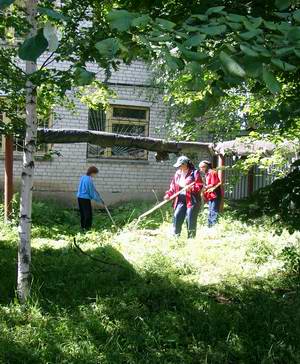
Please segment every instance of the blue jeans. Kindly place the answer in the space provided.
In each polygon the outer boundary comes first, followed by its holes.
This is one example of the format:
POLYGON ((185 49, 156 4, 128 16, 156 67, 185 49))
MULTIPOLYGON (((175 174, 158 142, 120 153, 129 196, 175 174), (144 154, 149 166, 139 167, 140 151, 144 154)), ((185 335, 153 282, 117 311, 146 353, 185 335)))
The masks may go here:
POLYGON ((221 199, 217 197, 215 199, 208 201, 209 212, 208 217, 208 227, 212 227, 213 226, 217 223, 219 211, 220 207, 221 199))
POLYGON ((200 209, 200 203, 195 203, 192 207, 188 208, 187 207, 185 199, 185 196, 183 197, 180 196, 177 205, 175 209, 173 220, 173 224, 174 234, 178 236, 181 234, 182 226, 184 221, 186 220, 187 224, 188 236, 188 238, 192 238, 196 236, 197 223, 197 219, 200 209))

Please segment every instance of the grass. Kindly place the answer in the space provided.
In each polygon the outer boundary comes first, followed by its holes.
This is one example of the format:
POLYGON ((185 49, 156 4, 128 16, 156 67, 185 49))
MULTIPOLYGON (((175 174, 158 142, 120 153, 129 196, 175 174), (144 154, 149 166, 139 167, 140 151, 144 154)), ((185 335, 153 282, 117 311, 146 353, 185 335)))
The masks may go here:
POLYGON ((268 221, 261 220, 250 224, 234 219, 230 211, 225 213, 216 229, 209 233, 205 227, 205 211, 199 218, 199 228, 196 240, 186 240, 185 235, 177 241, 170 236, 170 222, 172 211, 167 209, 152 216, 137 228, 132 221, 147 208, 146 204, 126 204, 111 211, 119 229, 113 229, 105 212, 97 212, 93 230, 85 235, 80 232, 77 212, 65 209, 52 202, 35 202, 33 216, 32 267, 32 294, 27 306, 20 306, 15 299, 17 229, 15 225, 0 224, 0 363, 10 364, 39 363, 143 364, 252 363, 300 363, 300 359, 299 234, 289 235, 285 230, 281 236, 274 235, 268 221), (78 244, 89 256, 81 254, 73 245, 74 235, 78 244))

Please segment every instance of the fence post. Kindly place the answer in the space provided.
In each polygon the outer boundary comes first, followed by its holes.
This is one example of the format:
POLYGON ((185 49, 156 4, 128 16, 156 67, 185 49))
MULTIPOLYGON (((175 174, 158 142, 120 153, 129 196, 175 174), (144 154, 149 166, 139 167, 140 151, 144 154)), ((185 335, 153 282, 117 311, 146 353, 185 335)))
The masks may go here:
POLYGON ((254 167, 252 166, 249 171, 247 176, 248 182, 248 198, 254 191, 254 167))
POLYGON ((219 178, 222 184, 221 186, 221 190, 222 194, 220 206, 220 212, 223 212, 224 208, 224 190, 225 176, 225 172, 224 168, 225 166, 225 156, 223 155, 218 155, 218 169, 219 167, 218 174, 219 178))
POLYGON ((5 221, 9 221, 12 215, 12 211, 13 189, 13 137, 10 135, 6 136, 5 137, 5 167, 4 190, 4 205, 5 221))

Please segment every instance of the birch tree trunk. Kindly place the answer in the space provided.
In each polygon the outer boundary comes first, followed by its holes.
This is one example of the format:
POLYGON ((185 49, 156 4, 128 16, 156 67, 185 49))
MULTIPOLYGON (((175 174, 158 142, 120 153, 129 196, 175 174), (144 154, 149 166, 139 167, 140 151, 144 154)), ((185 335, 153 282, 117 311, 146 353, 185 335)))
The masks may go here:
MULTIPOLYGON (((18 266, 17 291, 20 302, 24 303, 29 296, 30 288, 30 274, 31 252, 31 222, 32 200, 33 179, 34 171, 34 156, 36 148, 37 124, 36 97, 36 88, 29 79, 26 84, 26 130, 25 143, 23 155, 23 164, 21 182, 20 220, 19 225, 19 235, 18 266)), ((27 19, 31 26, 30 37, 36 35, 37 29, 36 14, 37 0, 26 0, 27 19)), ((29 75, 35 72, 37 68, 36 62, 26 61, 26 73, 29 75)))

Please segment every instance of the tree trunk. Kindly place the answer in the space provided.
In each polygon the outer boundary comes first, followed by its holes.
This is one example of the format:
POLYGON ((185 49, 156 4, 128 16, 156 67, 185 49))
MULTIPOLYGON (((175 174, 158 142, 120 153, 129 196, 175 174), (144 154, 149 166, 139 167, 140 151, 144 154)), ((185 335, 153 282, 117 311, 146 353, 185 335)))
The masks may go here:
MULTIPOLYGON (((30 287, 31 238, 31 221, 32 199, 33 180, 34 168, 34 156, 36 148, 37 121, 36 100, 36 88, 29 79, 26 84, 26 129, 25 142, 23 156, 23 165, 21 181, 20 221, 19 226, 19 234, 18 265, 17 290, 20 302, 25 302, 29 295, 30 287)), ((26 6, 27 10, 27 20, 31 26, 30 37, 36 35, 36 14, 37 0, 27 0, 26 6)), ((37 67, 35 62, 26 61, 26 72, 28 76, 35 72, 37 67)))
POLYGON ((218 172, 218 175, 220 180, 222 184, 220 188, 221 188, 221 191, 222 195, 219 209, 221 213, 222 212, 224 211, 224 198, 225 190, 224 186, 225 180, 225 173, 224 168, 226 164, 225 160, 225 156, 221 155, 219 155, 218 158, 218 167, 220 168, 218 172))
POLYGON ((13 189, 13 138, 10 134, 5 137, 5 171, 4 194, 4 203, 5 221, 7 222, 11 219, 12 211, 13 189))

